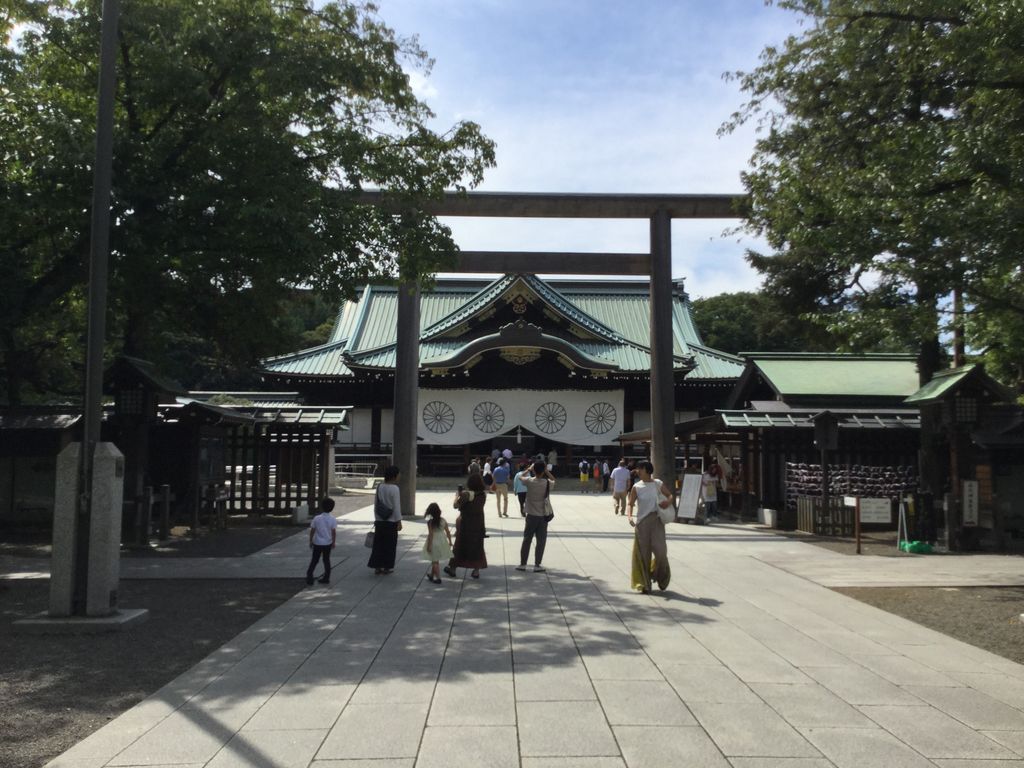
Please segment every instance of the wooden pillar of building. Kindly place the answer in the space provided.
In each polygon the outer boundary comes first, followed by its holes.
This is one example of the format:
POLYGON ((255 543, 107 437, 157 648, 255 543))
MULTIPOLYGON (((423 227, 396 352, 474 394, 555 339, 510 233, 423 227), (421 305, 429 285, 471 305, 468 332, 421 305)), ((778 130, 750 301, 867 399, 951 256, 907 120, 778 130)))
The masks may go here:
POLYGON ((650 299, 650 338, 651 360, 650 395, 652 444, 650 457, 658 477, 674 487, 675 474, 674 443, 674 386, 673 361, 671 246, 671 218, 666 210, 660 209, 652 216, 650 226, 651 264, 650 299))
POLYGON ((420 296, 418 283, 400 283, 398 290, 395 383, 394 398, 394 413, 393 460, 400 472, 399 488, 403 515, 410 516, 415 514, 418 387, 420 316, 420 296))

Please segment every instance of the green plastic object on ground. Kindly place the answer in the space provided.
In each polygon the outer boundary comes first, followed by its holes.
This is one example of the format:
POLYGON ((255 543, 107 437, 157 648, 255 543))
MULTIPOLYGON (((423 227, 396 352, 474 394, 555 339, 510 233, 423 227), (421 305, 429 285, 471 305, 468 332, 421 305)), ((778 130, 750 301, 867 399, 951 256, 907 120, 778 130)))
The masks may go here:
POLYGON ((905 552, 919 554, 929 554, 933 553, 932 545, 926 542, 918 541, 901 541, 899 544, 899 549, 905 552))

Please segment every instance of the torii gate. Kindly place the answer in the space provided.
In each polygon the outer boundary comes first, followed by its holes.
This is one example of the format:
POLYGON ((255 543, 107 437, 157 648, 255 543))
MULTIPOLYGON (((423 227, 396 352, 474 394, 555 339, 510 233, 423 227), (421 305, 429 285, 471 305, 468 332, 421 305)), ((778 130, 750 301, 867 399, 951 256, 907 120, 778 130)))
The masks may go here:
MULTIPOLYGON (((541 262, 544 274, 582 274, 645 275, 650 276, 651 422, 652 443, 651 458, 658 475, 671 482, 674 469, 674 383, 672 361, 671 219, 676 218, 739 218, 747 201, 746 195, 598 194, 567 194, 480 192, 448 193, 440 200, 424 204, 424 210, 435 216, 622 219, 647 218, 650 222, 650 249, 648 253, 511 252, 462 251, 454 272, 494 272, 535 274, 541 262)), ((417 421, 420 315, 418 284, 405 282, 399 285, 394 406, 393 460, 400 471, 400 491, 409 512, 415 515, 417 421)), ((382 193, 367 192, 361 196, 362 201, 387 205, 382 193)))

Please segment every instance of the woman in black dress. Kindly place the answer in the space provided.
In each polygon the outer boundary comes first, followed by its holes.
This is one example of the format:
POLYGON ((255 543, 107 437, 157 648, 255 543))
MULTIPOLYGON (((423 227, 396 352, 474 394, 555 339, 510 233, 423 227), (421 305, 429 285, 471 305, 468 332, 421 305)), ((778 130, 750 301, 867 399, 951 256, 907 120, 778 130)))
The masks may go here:
POLYGON ((471 474, 466 481, 466 489, 457 495, 453 506, 460 511, 456 524, 456 537, 453 549, 453 556, 444 570, 449 576, 456 577, 456 568, 461 567, 471 569, 471 578, 479 578, 480 569, 488 567, 484 550, 484 536, 485 530, 483 510, 487 495, 482 477, 478 474, 471 474))
POLYGON ((398 534, 402 527, 402 518, 398 485, 399 469, 393 465, 384 470, 384 483, 377 488, 374 507, 374 541, 367 567, 374 568, 377 575, 392 573, 395 564, 398 534))

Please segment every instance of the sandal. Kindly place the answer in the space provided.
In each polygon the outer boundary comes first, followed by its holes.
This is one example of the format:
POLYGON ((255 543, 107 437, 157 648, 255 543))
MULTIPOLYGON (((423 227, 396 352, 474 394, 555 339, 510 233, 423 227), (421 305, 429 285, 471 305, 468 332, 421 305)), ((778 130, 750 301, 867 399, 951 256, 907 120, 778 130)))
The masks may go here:
POLYGON ((470 575, 471 575, 471 577, 475 579, 479 579, 480 575, 479 570, 474 569, 470 575))

